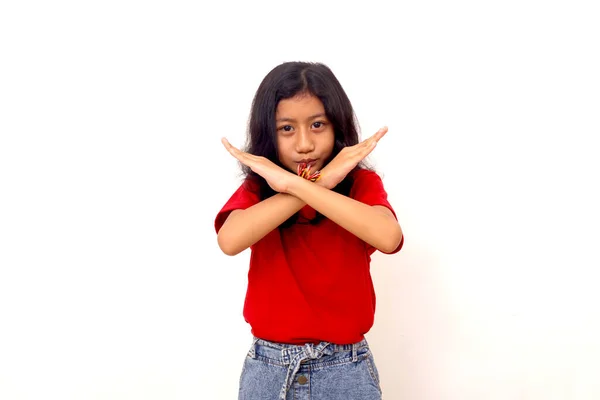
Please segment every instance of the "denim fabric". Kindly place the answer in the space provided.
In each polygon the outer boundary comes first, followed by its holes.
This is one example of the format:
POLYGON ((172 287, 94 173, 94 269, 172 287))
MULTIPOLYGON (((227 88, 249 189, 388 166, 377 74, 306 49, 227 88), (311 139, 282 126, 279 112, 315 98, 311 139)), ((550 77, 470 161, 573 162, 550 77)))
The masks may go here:
POLYGON ((366 341, 348 345, 339 345, 323 342, 318 344, 294 345, 275 343, 255 338, 244 363, 240 381, 238 400, 381 400, 381 392, 378 373, 370 350, 366 341))

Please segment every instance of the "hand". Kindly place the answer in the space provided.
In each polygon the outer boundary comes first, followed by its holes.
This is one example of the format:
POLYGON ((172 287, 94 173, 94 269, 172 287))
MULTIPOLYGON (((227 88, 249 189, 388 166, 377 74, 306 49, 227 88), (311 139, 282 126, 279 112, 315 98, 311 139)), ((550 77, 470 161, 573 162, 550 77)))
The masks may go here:
POLYGON ((353 169, 366 157, 371 153, 376 146, 378 142, 388 131, 388 127, 383 127, 370 137, 362 142, 353 146, 343 148, 337 156, 326 165, 321 171, 321 178, 317 183, 331 190, 340 183, 347 175, 353 169))
POLYGON ((287 193, 290 180, 297 176, 278 166, 266 158, 261 156, 256 156, 240 150, 230 144, 226 138, 222 138, 221 141, 229 153, 243 164, 247 166, 253 171, 265 179, 271 188, 275 191, 281 193, 287 193))

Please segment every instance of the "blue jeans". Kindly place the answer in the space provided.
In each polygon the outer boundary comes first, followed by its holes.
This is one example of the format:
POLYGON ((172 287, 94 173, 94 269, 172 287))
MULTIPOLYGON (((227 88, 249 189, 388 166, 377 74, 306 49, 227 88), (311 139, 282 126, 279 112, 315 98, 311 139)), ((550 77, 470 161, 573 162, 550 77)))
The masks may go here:
POLYGON ((245 360, 240 380, 238 400, 381 400, 381 392, 378 373, 370 350, 365 339, 356 344, 340 345, 324 342, 317 344, 295 345, 275 343, 255 338, 245 360))

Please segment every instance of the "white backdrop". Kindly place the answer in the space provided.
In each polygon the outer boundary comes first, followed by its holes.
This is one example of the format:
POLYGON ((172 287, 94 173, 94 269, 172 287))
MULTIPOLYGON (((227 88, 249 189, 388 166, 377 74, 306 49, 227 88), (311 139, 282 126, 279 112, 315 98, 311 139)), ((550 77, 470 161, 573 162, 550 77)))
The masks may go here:
POLYGON ((370 159, 381 174, 406 236, 405 248, 395 256, 374 255, 372 270, 379 301, 375 326, 368 335, 380 370, 385 399, 438 400, 518 399, 522 400, 600 399, 598 284, 598 146, 600 98, 599 17, 591 2, 469 1, 370 2, 232 2, 213 4, 189 1, 147 2, 126 0, 98 2, 54 1, 5 1, 0 10, 0 400, 235 399, 242 362, 252 338, 242 312, 249 252, 230 258, 219 252, 213 226, 215 214, 239 184, 238 166, 219 144, 222 135, 241 146, 252 97, 263 76, 280 61, 322 61, 333 69, 353 102, 365 137, 385 124, 391 128, 370 159))

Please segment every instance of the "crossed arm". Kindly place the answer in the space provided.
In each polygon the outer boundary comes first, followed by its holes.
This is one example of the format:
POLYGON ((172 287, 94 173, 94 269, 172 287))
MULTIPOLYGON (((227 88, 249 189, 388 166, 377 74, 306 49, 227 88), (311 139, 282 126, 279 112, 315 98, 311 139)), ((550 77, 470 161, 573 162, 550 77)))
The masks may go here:
POLYGON ((240 151, 224 139, 223 144, 232 155, 264 178, 274 190, 279 193, 247 209, 232 211, 218 233, 218 243, 222 251, 228 255, 238 254, 258 241, 281 224, 307 204, 356 236, 384 253, 389 253, 396 249, 402 238, 402 230, 391 211, 386 206, 371 206, 330 190, 334 187, 363 159, 371 152, 385 132, 380 131, 360 144, 345 149, 323 169, 323 179, 314 183, 284 170, 263 157, 259 157, 240 151))

